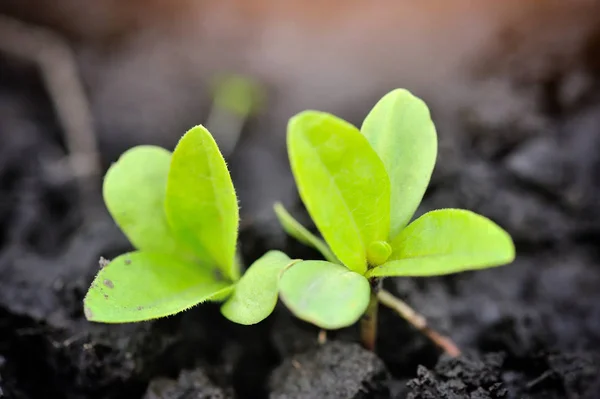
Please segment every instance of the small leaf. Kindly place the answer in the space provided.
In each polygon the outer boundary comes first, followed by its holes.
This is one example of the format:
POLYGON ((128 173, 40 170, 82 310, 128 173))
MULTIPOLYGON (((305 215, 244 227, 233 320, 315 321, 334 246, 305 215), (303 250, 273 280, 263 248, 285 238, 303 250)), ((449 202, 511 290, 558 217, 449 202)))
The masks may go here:
POLYGON ((84 307, 87 320, 108 323, 124 323, 150 320, 174 314, 215 297, 223 297, 232 287, 229 283, 218 281, 208 267, 203 268, 193 263, 189 263, 167 255, 147 252, 134 252, 124 254, 116 258, 107 266, 101 269, 92 284, 84 300, 84 307))
POLYGON ((275 203, 274 209, 280 223, 286 233, 300 242, 319 251, 325 259, 333 263, 341 263, 336 257, 325 242, 321 239, 317 237, 295 219, 284 207, 281 203, 275 203))
POLYGON ((431 276, 448 274, 503 265, 512 262, 515 256, 515 250, 513 242, 509 234, 492 221, 471 211, 456 209, 444 209, 426 213, 408 226, 397 238, 392 244, 393 252, 388 263, 370 270, 366 275, 370 277, 381 276, 431 276))
POLYGON ((367 252, 367 256, 368 262, 370 266, 378 266, 386 262, 389 258, 392 252, 390 244, 384 241, 375 241, 368 245, 367 252))
POLYGON ((235 191, 225 162, 212 136, 203 126, 196 126, 187 132, 178 143, 173 154, 168 179, 166 197, 166 212, 169 223, 174 232, 191 247, 197 249, 200 257, 207 253, 228 278, 235 281, 239 278, 239 269, 235 261, 235 255, 239 218, 239 211, 235 191))
POLYGON ((437 139, 435 127, 432 121, 428 107, 423 101, 404 89, 396 89, 387 94, 377 103, 364 120, 361 131, 367 138, 383 162, 389 176, 391 185, 391 224, 389 240, 393 240, 409 222, 420 203, 428 185, 434 167, 437 154, 437 139))
POLYGON ((192 251, 188 249, 182 244, 178 242, 168 225, 164 209, 165 196, 171 156, 170 152, 162 148, 153 146, 137 146, 123 153, 117 162, 110 167, 104 179, 103 186, 103 196, 107 209, 117 224, 127 237, 135 249, 177 255, 181 257, 192 258, 192 251))
POLYGON ((341 265, 323 261, 303 261, 294 264, 283 272, 279 284, 280 296, 285 305, 299 318, 325 329, 338 329, 352 325, 363 315, 367 308, 370 298, 370 285, 366 278, 359 274, 351 271, 341 265))
POLYGON ((285 254, 279 251, 269 251, 251 265, 238 282, 232 295, 228 300, 221 308, 222 314, 231 321, 239 324, 248 325, 255 324, 263 320, 271 314, 276 306, 278 295, 278 285, 279 275, 282 269, 290 263, 291 259, 285 254))
POLYGON ((367 141, 353 125, 330 114, 314 111, 305 111, 291 118, 288 127, 288 149, 291 166, 301 197, 316 225, 338 259, 351 269, 362 274, 367 270, 366 246, 374 241, 384 241, 388 238, 390 215, 390 183, 383 164, 367 141))

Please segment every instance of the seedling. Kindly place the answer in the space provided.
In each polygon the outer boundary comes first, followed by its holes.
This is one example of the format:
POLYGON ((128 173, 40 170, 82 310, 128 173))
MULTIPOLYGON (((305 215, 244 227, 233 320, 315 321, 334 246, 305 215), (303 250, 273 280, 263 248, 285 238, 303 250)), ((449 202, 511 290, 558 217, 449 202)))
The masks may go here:
POLYGON ((300 196, 324 241, 299 224, 279 203, 274 208, 284 229, 290 235, 321 252, 326 261, 299 261, 289 265, 282 271, 279 286, 281 300, 297 317, 325 329, 336 329, 352 325, 362 317, 361 327, 363 344, 372 350, 375 346, 378 301, 391 307, 453 355, 460 353, 453 343, 427 327, 425 320, 404 303, 380 288, 383 277, 418 277, 436 276, 503 265, 512 262, 515 256, 515 249, 510 235, 489 219, 467 210, 444 209, 428 212, 409 224, 423 197, 433 171, 437 154, 437 137, 435 127, 426 104, 406 90, 398 89, 385 95, 368 114, 360 129, 331 114, 311 110, 302 112, 293 117, 288 124, 287 141, 290 163, 300 196))
POLYGON ((219 145, 221 152, 227 155, 233 151, 241 135, 244 126, 250 118, 258 113, 263 109, 266 95, 264 88, 256 81, 247 76, 235 74, 217 75, 211 83, 213 102, 207 118, 206 126, 210 132, 216 132, 219 139, 219 145))
POLYGON ((85 316, 91 321, 109 323, 139 322, 175 314, 205 301, 222 302, 221 313, 230 320, 242 324, 255 324, 267 317, 276 306, 278 277, 282 268, 292 261, 280 251, 270 251, 251 265, 242 278, 236 250, 239 222, 238 202, 225 161, 210 133, 200 125, 188 131, 180 140, 173 153, 156 146, 139 146, 126 151, 108 171, 103 183, 103 197, 110 214, 136 250, 119 256, 101 268, 84 299, 85 316))

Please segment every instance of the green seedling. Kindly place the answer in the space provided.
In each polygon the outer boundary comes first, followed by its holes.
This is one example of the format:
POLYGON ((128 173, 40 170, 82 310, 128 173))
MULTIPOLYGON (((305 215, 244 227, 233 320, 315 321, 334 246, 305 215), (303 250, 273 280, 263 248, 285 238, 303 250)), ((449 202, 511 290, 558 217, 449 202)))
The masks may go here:
POLYGON ((231 153, 235 147, 248 120, 263 109, 266 99, 265 89, 256 81, 247 76, 236 74, 217 75, 212 82, 212 96, 213 100, 205 126, 212 132, 217 134, 221 151, 226 155, 231 153))
POLYGON ((515 249, 510 235, 489 219, 467 210, 455 209, 441 209, 426 213, 410 223, 424 195, 434 168, 437 152, 437 133, 426 104, 406 90, 397 89, 384 96, 368 114, 360 129, 331 114, 315 111, 304 111, 293 117, 288 124, 287 143, 290 163, 300 196, 323 239, 317 237, 295 220, 280 204, 276 204, 275 211, 285 231, 300 241, 320 251, 326 261, 299 261, 289 265, 282 272, 279 285, 280 298, 297 317, 325 329, 336 329, 352 325, 362 318, 362 338, 365 346, 372 349, 375 345, 378 302, 390 306, 451 353, 459 353, 449 340, 428 329, 424 320, 404 303, 381 289, 381 280, 385 277, 413 277, 436 276, 503 265, 512 262, 515 256, 515 249))
POLYGON ((120 255, 100 269, 84 300, 85 315, 89 321, 109 323, 138 322, 167 316, 180 312, 205 301, 222 302, 221 311, 231 321, 242 324, 255 324, 267 317, 274 309, 278 296, 277 286, 280 271, 292 261, 282 252, 270 251, 251 265, 241 279, 236 247, 239 223, 239 211, 237 197, 224 159, 210 133, 200 125, 188 131, 180 140, 173 153, 156 146, 139 146, 126 151, 108 171, 103 183, 103 197, 110 214, 136 250, 120 255))

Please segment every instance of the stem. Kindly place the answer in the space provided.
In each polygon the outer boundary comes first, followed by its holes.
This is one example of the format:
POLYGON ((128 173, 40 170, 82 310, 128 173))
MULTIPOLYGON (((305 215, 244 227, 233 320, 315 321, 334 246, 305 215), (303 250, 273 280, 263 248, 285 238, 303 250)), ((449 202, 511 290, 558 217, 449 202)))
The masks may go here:
POLYGON ((378 301, 393 310, 397 313, 430 339, 452 357, 460 357, 461 351, 451 339, 442 335, 429 327, 425 318, 416 312, 403 301, 397 298, 387 291, 380 289, 377 294, 378 301))
POLYGON ((318 342, 320 345, 324 345, 327 341, 327 331, 323 329, 322 328, 319 332, 318 337, 318 342))
POLYGON ((377 334, 378 314, 378 293, 381 288, 381 279, 377 278, 373 278, 369 280, 371 285, 371 291, 370 300, 365 314, 362 316, 360 324, 361 332, 361 340, 364 347, 371 351, 375 351, 377 334))

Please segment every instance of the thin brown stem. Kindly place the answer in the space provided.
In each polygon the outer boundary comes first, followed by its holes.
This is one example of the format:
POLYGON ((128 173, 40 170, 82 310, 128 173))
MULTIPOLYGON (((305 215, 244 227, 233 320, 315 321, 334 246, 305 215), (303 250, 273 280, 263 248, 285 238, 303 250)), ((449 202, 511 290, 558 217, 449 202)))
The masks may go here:
POLYGON ((456 357, 460 356, 461 351, 451 339, 442 335, 429 327, 425 318, 416 312, 407 304, 387 291, 382 289, 378 291, 377 296, 379 302, 392 309, 435 343, 451 356, 456 357))
POLYGON ((319 332, 318 337, 318 342, 320 345, 324 345, 327 341, 327 331, 323 329, 322 328, 319 332))
POLYGON ((361 334, 361 340, 364 347, 371 351, 375 351, 377 334, 378 314, 378 293, 381 288, 381 279, 375 278, 370 279, 371 289, 371 294, 369 303, 367 309, 360 322, 361 334))

